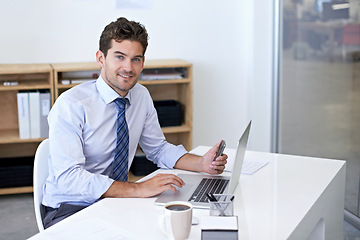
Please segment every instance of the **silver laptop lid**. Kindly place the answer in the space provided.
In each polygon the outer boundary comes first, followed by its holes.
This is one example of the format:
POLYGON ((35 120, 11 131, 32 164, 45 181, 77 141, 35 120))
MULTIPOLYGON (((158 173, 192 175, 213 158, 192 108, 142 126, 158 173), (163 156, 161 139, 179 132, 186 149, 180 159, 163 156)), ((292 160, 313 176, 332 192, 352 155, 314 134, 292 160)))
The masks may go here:
POLYGON ((228 190, 229 193, 233 194, 238 183, 240 177, 241 171, 243 165, 248 139, 251 126, 251 120, 239 141, 238 144, 236 155, 233 168, 228 190))

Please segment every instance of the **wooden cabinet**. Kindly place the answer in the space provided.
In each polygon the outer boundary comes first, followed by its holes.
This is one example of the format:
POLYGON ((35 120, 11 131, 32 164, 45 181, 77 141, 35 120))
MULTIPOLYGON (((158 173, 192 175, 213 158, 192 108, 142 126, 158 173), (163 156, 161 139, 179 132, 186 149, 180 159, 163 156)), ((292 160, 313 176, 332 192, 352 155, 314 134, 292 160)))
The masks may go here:
MULTIPOLYGON (((19 139, 19 133, 17 103, 17 94, 19 90, 31 90, 46 89, 50 91, 52 104, 61 93, 81 82, 91 79, 96 79, 100 73, 98 64, 94 62, 90 63, 66 63, 44 64, 0 64, 0 158, 13 158, 27 156, 34 156, 37 146, 44 139, 19 139)), ((140 80, 139 83, 147 87, 154 101, 161 100, 175 100, 181 103, 183 110, 183 117, 181 126, 163 127, 162 129, 168 141, 174 144, 182 144, 189 151, 192 147, 192 139, 193 93, 192 64, 182 60, 148 60, 145 64, 144 70, 173 69, 181 69, 184 73, 183 77, 178 79, 144 80, 140 80)), ((18 188, 12 188, 0 189, 0 194, 4 194, 26 192, 31 192, 33 187, 22 187, 18 188)))

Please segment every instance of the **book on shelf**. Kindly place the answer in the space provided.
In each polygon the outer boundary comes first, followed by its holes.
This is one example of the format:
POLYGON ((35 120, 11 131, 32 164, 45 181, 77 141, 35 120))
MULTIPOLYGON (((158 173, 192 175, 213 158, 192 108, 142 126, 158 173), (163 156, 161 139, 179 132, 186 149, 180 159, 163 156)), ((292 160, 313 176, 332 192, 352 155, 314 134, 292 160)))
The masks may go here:
POLYGON ((19 135, 20 139, 25 139, 30 138, 30 120, 29 111, 29 93, 27 92, 18 92, 17 95, 18 118, 19 130, 19 135))
POLYGON ((48 133, 49 129, 47 119, 48 114, 50 110, 50 91, 30 91, 24 92, 22 91, 17 94, 18 106, 19 132, 20 139, 37 138, 44 138, 48 137, 48 133))
POLYGON ((30 119, 29 117, 30 123, 30 138, 40 138, 40 128, 41 130, 40 121, 40 92, 38 91, 31 92, 33 91, 29 92, 29 109, 30 119))
POLYGON ((50 111, 51 105, 51 96, 49 91, 40 91, 40 107, 41 111, 40 116, 40 137, 43 138, 47 138, 49 135, 49 127, 47 119, 47 117, 50 111))
POLYGON ((146 81, 157 80, 169 80, 182 79, 186 77, 186 69, 180 68, 166 68, 162 69, 144 69, 142 73, 141 72, 140 80, 146 81))
POLYGON ((65 72, 61 73, 61 79, 60 83, 64 85, 73 84, 77 84, 89 81, 96 80, 100 75, 100 70, 90 70, 88 71, 75 71, 65 72))
POLYGON ((64 79, 97 79, 100 75, 100 70, 90 70, 88 71, 76 71, 62 72, 61 74, 61 78, 64 79))
POLYGON ((71 79, 73 80, 64 79, 63 81, 62 79, 60 83, 63 85, 76 84, 78 84, 91 81, 95 81, 97 79, 71 79))

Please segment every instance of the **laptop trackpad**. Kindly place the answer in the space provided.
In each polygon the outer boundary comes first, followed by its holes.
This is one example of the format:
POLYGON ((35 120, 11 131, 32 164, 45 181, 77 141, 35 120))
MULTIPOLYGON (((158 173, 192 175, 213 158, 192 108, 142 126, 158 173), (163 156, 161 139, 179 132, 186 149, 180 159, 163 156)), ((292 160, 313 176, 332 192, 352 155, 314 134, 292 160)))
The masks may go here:
POLYGON ((193 189, 194 185, 195 184, 190 183, 186 183, 182 188, 176 187, 177 191, 175 192, 174 192, 170 190, 164 192, 157 198, 156 203, 164 203, 172 201, 188 201, 189 196, 189 192, 193 189))

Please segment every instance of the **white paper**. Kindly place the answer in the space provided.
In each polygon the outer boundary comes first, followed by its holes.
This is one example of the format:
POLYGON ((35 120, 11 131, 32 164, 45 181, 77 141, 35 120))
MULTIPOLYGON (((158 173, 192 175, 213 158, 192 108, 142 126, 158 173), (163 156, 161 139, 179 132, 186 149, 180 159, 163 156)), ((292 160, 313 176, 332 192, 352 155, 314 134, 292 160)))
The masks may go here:
POLYGON ((258 159, 260 160, 255 160, 245 159, 243 166, 243 168, 241 172, 242 174, 251 175, 263 167, 269 162, 264 160, 258 159))

